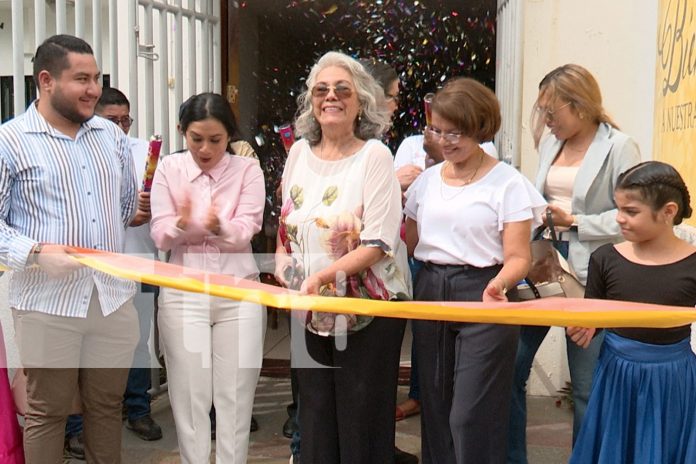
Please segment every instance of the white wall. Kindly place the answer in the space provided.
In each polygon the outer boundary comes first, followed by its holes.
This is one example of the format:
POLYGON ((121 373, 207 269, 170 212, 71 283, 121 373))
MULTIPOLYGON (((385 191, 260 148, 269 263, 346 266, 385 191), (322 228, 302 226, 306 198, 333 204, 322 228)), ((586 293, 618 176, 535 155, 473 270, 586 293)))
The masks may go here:
MULTIPOLYGON (((521 171, 532 180, 535 176, 538 160, 529 129, 529 117, 537 96, 538 82, 553 68, 571 62, 584 66, 594 74, 600 84, 605 107, 623 131, 635 138, 639 145, 644 159, 651 159, 653 120, 658 2, 654 0, 523 0, 524 4, 524 34, 521 161, 521 171)), ((564 338, 560 329, 554 329, 543 344, 533 368, 528 391, 538 395, 555 395, 568 378, 564 338)))
MULTIPOLYGON (((0 279, 0 302, 0 323, 7 353, 7 365, 10 369, 19 366, 19 358, 14 340, 14 329, 11 311, 9 309, 7 301, 7 297, 8 291, 7 287, 8 279, 7 275, 3 275, 0 279)), ((4 361, 0 360, 0 364, 4 361)))
POLYGON ((529 130, 528 122, 537 93, 538 84, 545 74, 558 66, 573 62, 588 68, 596 76, 601 88, 605 107, 623 131, 635 138, 639 145, 644 159, 651 159, 654 101, 654 92, 658 4, 657 0, 523 0, 525 4, 525 28, 523 70, 522 172, 533 179, 538 161, 529 130))
MULTIPOLYGON (((12 24, 12 16, 9 2, 0 3, 0 23, 4 23, 3 29, 0 29, 0 76, 12 76, 13 71, 12 24)), ((38 45, 35 41, 35 21, 33 8, 24 8, 23 12, 24 18, 24 39, 23 43, 24 57, 24 75, 31 75, 33 66, 31 60, 38 45)), ((50 37, 56 33, 56 25, 55 2, 48 2, 46 6, 46 26, 45 37, 50 37)), ((91 44, 93 35, 92 21, 91 2, 86 2, 87 7, 84 12, 86 20, 85 25, 85 40, 91 44)), ((102 71, 105 75, 110 73, 108 59, 103 59, 109 55, 108 40, 103 40, 102 53, 102 71)), ((75 31, 75 15, 73 5, 68 5, 67 11, 66 26, 68 31, 75 31)), ((108 35, 108 11, 105 7, 108 2, 102 2, 102 32, 108 35)))

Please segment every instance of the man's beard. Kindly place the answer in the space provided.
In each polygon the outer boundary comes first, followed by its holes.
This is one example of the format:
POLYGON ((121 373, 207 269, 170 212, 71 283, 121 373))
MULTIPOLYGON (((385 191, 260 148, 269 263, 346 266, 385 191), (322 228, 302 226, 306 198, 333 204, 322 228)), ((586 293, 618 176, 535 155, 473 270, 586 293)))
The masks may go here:
POLYGON ((94 113, 86 117, 77 110, 76 105, 64 98, 62 92, 57 92, 51 99, 51 105, 57 113, 58 113, 63 117, 68 120, 75 123, 80 124, 92 118, 94 113))

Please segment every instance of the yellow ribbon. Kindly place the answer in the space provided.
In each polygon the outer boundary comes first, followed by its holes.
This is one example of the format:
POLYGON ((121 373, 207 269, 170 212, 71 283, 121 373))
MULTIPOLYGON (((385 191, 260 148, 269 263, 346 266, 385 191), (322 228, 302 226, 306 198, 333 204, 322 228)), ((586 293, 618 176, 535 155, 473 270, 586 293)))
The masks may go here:
POLYGON ((640 327, 663 328, 685 325, 696 321, 696 310, 689 308, 607 300, 560 298, 550 298, 512 303, 389 301, 308 295, 301 295, 297 292, 249 280, 197 270, 167 263, 131 256, 79 248, 75 248, 75 257, 79 262, 96 270, 118 277, 154 285, 238 300, 248 301, 288 310, 307 310, 359 315, 446 321, 531 325, 597 327, 640 327))

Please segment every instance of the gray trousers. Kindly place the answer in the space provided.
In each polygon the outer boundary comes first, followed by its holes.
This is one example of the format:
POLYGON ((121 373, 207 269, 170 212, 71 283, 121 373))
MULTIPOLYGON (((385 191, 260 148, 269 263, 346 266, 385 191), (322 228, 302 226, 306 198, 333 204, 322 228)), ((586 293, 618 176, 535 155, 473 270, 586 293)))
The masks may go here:
MULTIPOLYGON (((414 321, 413 326, 421 388, 422 464, 456 464, 505 463, 510 400, 516 351, 520 326, 428 321, 414 321)), ((468 266, 443 266, 427 263, 418 275, 415 293, 415 300, 434 301, 481 301, 482 293, 488 281, 496 275, 501 266, 480 269, 468 266)))

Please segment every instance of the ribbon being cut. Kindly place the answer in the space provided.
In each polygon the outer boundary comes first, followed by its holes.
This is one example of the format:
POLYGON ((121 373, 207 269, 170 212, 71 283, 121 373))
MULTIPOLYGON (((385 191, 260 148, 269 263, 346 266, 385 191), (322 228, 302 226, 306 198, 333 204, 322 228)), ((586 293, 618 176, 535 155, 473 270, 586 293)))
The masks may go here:
POLYGON ((74 258, 93 269, 119 277, 155 285, 238 300, 249 301, 287 310, 305 310, 399 318, 522 325, 539 325, 593 327, 641 327, 664 328, 678 326, 696 322, 696 309, 629 302, 573 298, 550 298, 511 303, 394 301, 362 300, 357 305, 354 298, 302 295, 297 292, 279 287, 225 275, 208 273, 194 269, 133 256, 73 247, 74 258))

